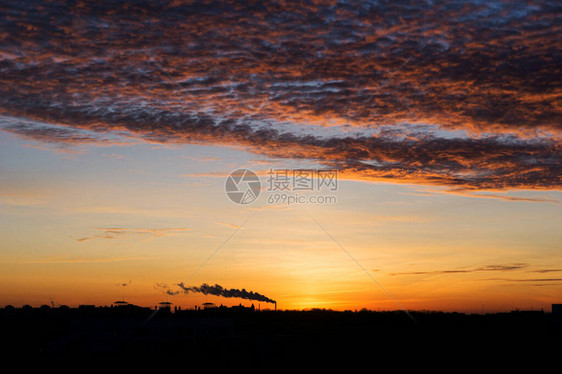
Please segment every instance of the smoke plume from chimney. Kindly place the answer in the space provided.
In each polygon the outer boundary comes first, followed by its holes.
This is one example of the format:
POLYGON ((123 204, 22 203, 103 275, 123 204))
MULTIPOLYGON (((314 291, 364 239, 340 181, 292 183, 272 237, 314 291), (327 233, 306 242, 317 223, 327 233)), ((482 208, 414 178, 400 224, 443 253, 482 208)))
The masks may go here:
POLYGON ((220 296, 228 298, 240 298, 245 299, 265 302, 272 303, 276 304, 276 301, 258 293, 251 291, 247 291, 244 289, 240 290, 236 289, 227 289, 217 284, 213 286, 209 285, 205 283, 198 287, 188 287, 183 284, 185 283, 179 283, 178 286, 182 289, 184 293, 201 293, 205 295, 213 295, 220 296))

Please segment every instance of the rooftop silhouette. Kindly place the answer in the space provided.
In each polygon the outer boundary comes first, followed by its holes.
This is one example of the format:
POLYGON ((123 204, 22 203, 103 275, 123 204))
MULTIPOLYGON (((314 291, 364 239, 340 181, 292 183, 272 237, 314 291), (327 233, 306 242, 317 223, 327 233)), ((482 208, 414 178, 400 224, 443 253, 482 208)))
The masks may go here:
POLYGON ((554 313, 539 311, 514 311, 507 313, 473 314, 434 312, 411 312, 417 322, 413 323, 402 311, 335 311, 327 309, 314 309, 306 311, 289 311, 261 310, 241 305, 228 307, 221 305, 210 308, 204 306, 187 309, 165 306, 143 307, 128 303, 115 303, 111 306, 82 305, 72 308, 66 306, 54 307, 46 305, 36 308, 25 306, 18 308, 11 306, 0 308, 0 323, 6 352, 15 354, 24 352, 31 356, 62 358, 69 354, 77 356, 110 357, 117 355, 124 357, 149 355, 153 357, 181 354, 186 358, 207 358, 220 357, 226 360, 241 354, 252 357, 256 363, 286 356, 297 357, 307 354, 316 355, 356 355, 368 357, 375 351, 383 355, 395 355, 406 347, 415 347, 415 355, 428 354, 434 350, 444 353, 470 348, 474 341, 479 341, 481 351, 492 350, 499 344, 512 350, 539 349, 545 354, 554 352, 561 347, 559 336, 562 332, 562 318, 557 306, 553 308, 554 313), (153 319, 147 320, 157 307, 159 312, 153 319))

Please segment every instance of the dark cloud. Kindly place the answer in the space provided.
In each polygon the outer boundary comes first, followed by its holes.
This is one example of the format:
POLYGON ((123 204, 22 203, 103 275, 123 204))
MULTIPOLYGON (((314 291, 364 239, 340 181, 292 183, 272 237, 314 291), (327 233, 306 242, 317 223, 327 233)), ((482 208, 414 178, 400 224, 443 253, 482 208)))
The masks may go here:
POLYGON ((6 131, 42 141, 79 144, 109 142, 112 136, 122 135, 153 142, 241 144, 254 152, 271 157, 308 158, 339 168, 350 177, 448 186, 469 189, 558 189, 562 186, 561 117, 562 6, 557 2, 492 1, 488 2, 450 1, 339 2, 333 1, 160 1, 38 2, 4 1, 0 7, 0 113, 9 118, 25 118, 31 122, 4 125, 6 131))
POLYGON ((562 272, 562 269, 541 269, 537 270, 533 270, 532 272, 539 273, 543 273, 558 272, 562 272))
POLYGON ((532 285, 534 286, 544 286, 549 285, 558 284, 562 282, 562 278, 524 278, 520 279, 498 278, 494 278, 492 279, 488 279, 486 280, 500 281, 520 283, 537 283, 532 285))
POLYGON ((482 267, 474 269, 474 271, 505 271, 516 270, 524 268, 528 266, 528 264, 522 263, 516 263, 518 264, 504 265, 489 265, 482 267))
POLYGON ((427 271, 405 272, 397 273, 393 273, 389 275, 429 275, 450 274, 463 273, 486 272, 501 272, 506 271, 519 270, 528 267, 529 265, 525 263, 514 263, 516 264, 494 265, 487 265, 485 266, 466 269, 451 269, 447 270, 427 271))

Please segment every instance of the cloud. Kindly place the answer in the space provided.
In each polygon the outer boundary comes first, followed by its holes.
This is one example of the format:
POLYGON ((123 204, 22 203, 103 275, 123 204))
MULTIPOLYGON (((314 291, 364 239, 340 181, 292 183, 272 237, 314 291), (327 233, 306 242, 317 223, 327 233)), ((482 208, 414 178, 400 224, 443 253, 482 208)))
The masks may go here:
POLYGON ((517 263, 513 264, 491 265, 466 269, 449 269, 443 270, 423 271, 392 273, 389 275, 429 275, 452 274, 463 273, 486 272, 500 272, 518 270, 523 269, 528 267, 529 265, 525 263, 517 263))
POLYGON ((562 57, 558 36, 562 30, 562 13, 557 2, 492 1, 488 2, 351 1, 339 2, 329 0, 245 3, 236 1, 180 2, 163 0, 152 4, 131 2, 86 4, 11 0, 3 3, 0 59, 0 114, 10 120, 0 128, 28 139, 70 146, 85 144, 123 144, 132 140, 164 144, 200 143, 244 148, 263 157, 304 159, 340 169, 343 176, 354 179, 443 186, 463 190, 560 189, 562 185, 562 87, 559 68, 562 57))
POLYGON ((35 259, 5 260, 0 261, 0 263, 5 264, 61 264, 84 263, 103 263, 120 262, 139 261, 151 259, 146 257, 110 257, 100 258, 78 257, 56 256, 52 256, 50 257, 35 259))
POLYGON ((540 269, 531 271, 532 272, 539 273, 543 273, 558 272, 562 272, 562 269, 540 269))
POLYGON ((240 225, 233 224, 231 223, 216 221, 215 223, 219 225, 222 225, 231 228, 236 229, 240 228, 240 225))
POLYGON ((504 200, 509 201, 535 202, 542 202, 555 203, 557 204, 561 202, 556 199, 549 198, 543 197, 521 197, 490 193, 473 193, 462 189, 458 190, 450 189, 447 193, 457 194, 463 196, 479 198, 487 198, 504 200))
POLYGON ((122 238, 128 235, 147 235, 153 237, 157 237, 172 236, 177 235, 192 229, 187 228, 121 228, 117 227, 115 228, 94 228, 94 230, 102 231, 101 234, 94 235, 90 237, 84 237, 75 240, 79 242, 82 242, 94 239, 115 239, 122 238))
POLYGON ((524 268, 528 266, 528 264, 522 263, 516 263, 518 264, 504 265, 489 265, 482 267, 474 269, 474 271, 507 271, 516 270, 524 268))
POLYGON ((496 281, 520 283, 528 283, 533 286, 546 286, 559 284, 562 280, 562 278, 523 278, 519 279, 501 278, 494 278, 485 280, 492 281, 496 281))
POLYGON ((80 129, 60 126, 39 121, 0 115, 0 129, 8 133, 27 139, 57 145, 61 151, 73 152, 69 146, 80 146, 90 144, 109 146, 131 144, 133 143, 122 140, 110 139, 106 134, 98 133, 84 129, 80 129))

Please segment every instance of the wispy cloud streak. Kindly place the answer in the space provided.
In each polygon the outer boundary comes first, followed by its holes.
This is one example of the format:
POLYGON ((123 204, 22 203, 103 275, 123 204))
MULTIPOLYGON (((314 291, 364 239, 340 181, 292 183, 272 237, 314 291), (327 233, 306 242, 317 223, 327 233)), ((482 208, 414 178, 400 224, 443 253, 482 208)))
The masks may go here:
POLYGON ((95 228, 95 230, 101 231, 104 233, 94 235, 90 237, 85 237, 76 239, 76 241, 82 242, 94 239, 113 239, 122 238, 129 234, 144 235, 148 235, 152 237, 160 237, 177 235, 190 230, 189 228, 124 228, 116 227, 114 228, 95 228))
POLYGON ((449 269, 443 270, 421 271, 406 272, 394 273, 389 274, 391 275, 429 275, 452 274, 464 273, 485 272, 501 272, 518 270, 523 269, 528 267, 529 265, 525 263, 516 263, 514 264, 488 265, 480 267, 463 269, 449 269))

